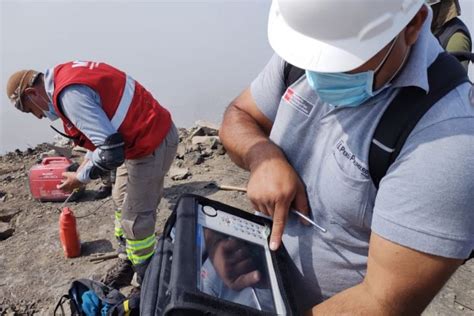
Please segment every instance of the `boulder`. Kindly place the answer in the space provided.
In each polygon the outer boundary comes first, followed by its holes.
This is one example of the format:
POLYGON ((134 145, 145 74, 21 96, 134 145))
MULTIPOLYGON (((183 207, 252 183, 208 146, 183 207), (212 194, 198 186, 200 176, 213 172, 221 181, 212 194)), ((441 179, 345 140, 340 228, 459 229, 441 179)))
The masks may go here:
POLYGON ((204 162, 204 156, 201 152, 195 151, 197 152, 193 152, 186 154, 184 160, 185 160, 185 164, 190 167, 194 165, 198 165, 204 162))
POLYGON ((201 144, 204 146, 208 147, 212 149, 216 149, 218 144, 220 144, 220 140, 218 136, 194 136, 192 139, 192 145, 201 144))
POLYGON ((179 143, 177 149, 176 158, 181 159, 183 159, 187 151, 186 147, 184 143, 179 143))
POLYGON ((188 168, 181 168, 174 166, 172 166, 169 171, 169 175, 172 180, 182 180, 188 178, 191 174, 188 168))

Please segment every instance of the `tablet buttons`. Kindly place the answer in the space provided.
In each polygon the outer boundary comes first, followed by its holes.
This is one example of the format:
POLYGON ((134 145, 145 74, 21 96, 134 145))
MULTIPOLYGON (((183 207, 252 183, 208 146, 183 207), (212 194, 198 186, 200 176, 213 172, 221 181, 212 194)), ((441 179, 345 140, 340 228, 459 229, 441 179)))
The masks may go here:
POLYGON ((204 214, 206 214, 208 216, 213 217, 217 216, 217 209, 216 211, 213 207, 206 205, 207 206, 203 206, 202 210, 204 214))

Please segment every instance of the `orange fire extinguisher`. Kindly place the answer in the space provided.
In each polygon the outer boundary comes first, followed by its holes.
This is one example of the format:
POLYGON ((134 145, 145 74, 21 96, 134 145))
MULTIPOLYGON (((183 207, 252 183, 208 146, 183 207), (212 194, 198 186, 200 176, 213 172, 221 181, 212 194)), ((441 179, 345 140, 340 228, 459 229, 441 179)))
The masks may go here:
POLYGON ((81 247, 80 241, 79 234, 76 227, 76 219, 72 211, 69 207, 63 207, 62 211, 60 215, 59 224, 60 239, 64 252, 66 258, 71 258, 76 257, 80 255, 81 247))

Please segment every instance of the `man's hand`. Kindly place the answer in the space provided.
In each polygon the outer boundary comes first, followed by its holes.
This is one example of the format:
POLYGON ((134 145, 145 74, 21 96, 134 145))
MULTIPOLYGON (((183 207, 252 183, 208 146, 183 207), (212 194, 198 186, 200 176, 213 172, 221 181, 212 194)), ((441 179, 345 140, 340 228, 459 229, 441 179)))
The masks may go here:
POLYGON ((211 261, 217 273, 226 286, 232 290, 239 291, 249 286, 253 286, 259 282, 262 277, 252 256, 245 244, 233 238, 229 238, 209 230, 205 230, 206 239, 206 243, 211 261))
POLYGON ((271 142, 268 137, 273 124, 258 108, 249 88, 233 101, 226 111, 219 135, 231 159, 241 167, 250 170, 251 174, 247 189, 248 195, 256 210, 273 216, 273 228, 270 245, 271 249, 275 250, 279 247, 290 207, 290 205, 307 216, 309 209, 304 185, 278 146, 271 142))
POLYGON ((273 220, 272 234, 270 240, 270 248, 275 251, 280 246, 282 237, 290 208, 292 207, 304 214, 308 216, 309 210, 305 187, 293 168, 284 158, 270 158, 259 162, 257 166, 251 168, 251 173, 247 188, 248 196, 256 210, 272 216, 273 220))
POLYGON ((62 172, 63 180, 60 185, 57 185, 57 188, 62 190, 66 192, 71 192, 75 189, 81 187, 83 184, 77 179, 76 174, 75 172, 62 172))

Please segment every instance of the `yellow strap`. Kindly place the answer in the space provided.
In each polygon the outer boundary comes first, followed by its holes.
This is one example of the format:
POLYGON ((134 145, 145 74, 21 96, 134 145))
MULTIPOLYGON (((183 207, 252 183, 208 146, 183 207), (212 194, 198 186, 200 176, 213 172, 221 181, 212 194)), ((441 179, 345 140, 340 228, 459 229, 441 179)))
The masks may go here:
POLYGON ((129 316, 130 314, 129 305, 129 301, 128 299, 123 302, 125 316, 129 316))

